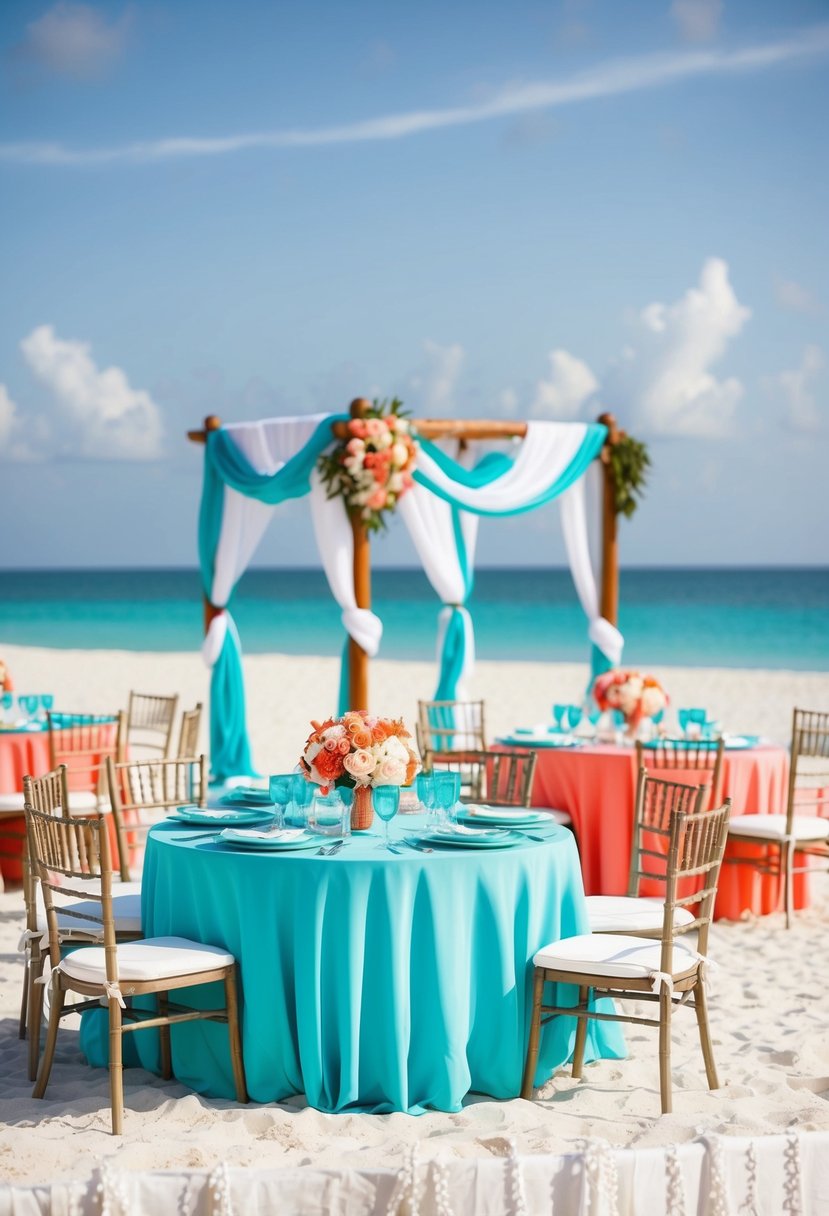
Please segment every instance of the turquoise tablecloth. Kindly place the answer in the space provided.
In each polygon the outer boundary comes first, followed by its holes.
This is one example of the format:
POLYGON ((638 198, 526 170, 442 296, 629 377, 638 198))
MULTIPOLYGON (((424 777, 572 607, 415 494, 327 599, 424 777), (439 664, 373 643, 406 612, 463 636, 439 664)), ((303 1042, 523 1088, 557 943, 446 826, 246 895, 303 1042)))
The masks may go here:
MULTIPOLYGON (((179 825, 163 824, 150 833, 143 877, 144 932, 148 936, 175 934, 229 949, 239 961, 243 999, 243 1051, 250 1099, 269 1103, 302 1092, 320 1111, 421 1112, 427 1108, 456 1112, 469 1092, 513 1099, 519 1091, 528 1030, 533 952, 549 941, 588 930, 575 838, 565 829, 553 828, 547 841, 494 851, 450 850, 392 855, 380 848, 379 835, 354 835, 339 855, 329 859, 307 852, 287 854, 234 851, 211 840, 197 840, 179 825)), ((210 1096, 234 1096, 225 1026, 201 1021, 172 1029, 174 1073, 186 1086, 210 1096)), ((571 1056, 575 1021, 558 1018, 544 1028, 536 1080, 539 1084, 571 1056)), ((608 1023, 592 1023, 588 1039, 588 1058, 624 1056, 621 1029, 608 1023)), ((146 1067, 157 1067, 155 1031, 132 1036, 146 1067)), ((419 822, 408 815, 392 824, 392 836, 419 822)), ((207 1001, 220 993, 200 990, 207 1001)))

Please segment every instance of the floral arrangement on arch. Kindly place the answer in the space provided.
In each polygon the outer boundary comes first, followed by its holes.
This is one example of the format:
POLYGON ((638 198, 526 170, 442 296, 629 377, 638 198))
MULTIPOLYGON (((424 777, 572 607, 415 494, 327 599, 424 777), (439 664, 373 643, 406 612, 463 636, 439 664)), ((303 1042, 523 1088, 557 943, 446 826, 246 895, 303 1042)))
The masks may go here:
POLYGON ((307 778, 320 786, 323 793, 327 793, 332 786, 371 787, 386 785, 407 785, 411 783, 419 766, 418 756, 407 741, 412 737, 401 720, 379 718, 362 711, 350 711, 340 718, 330 718, 321 723, 312 720, 313 731, 306 742, 299 763, 307 778))
POLYGON ((348 438, 339 442, 334 448, 320 457, 319 468, 330 498, 342 495, 349 511, 359 515, 368 531, 378 531, 386 527, 386 513, 394 509, 397 502, 413 485, 412 471, 415 465, 417 448, 411 432, 411 426, 398 399, 394 398, 390 403, 376 400, 363 417, 351 418, 347 424, 348 438))
POLYGON ((643 675, 636 671, 614 669, 596 676, 592 691, 598 708, 603 711, 618 709, 623 713, 629 729, 635 729, 644 718, 653 718, 666 708, 669 698, 659 682, 652 675, 643 675))

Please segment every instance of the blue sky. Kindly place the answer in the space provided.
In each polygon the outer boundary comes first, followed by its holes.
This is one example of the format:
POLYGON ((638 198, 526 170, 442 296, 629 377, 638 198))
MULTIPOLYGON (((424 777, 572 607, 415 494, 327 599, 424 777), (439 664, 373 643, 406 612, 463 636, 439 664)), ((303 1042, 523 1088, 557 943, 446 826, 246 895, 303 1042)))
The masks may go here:
MULTIPOLYGON (((354 395, 400 396, 416 415, 591 418, 607 407, 651 448, 655 466, 647 499, 633 522, 623 524, 622 555, 627 564, 827 563, 829 280, 826 116, 829 111, 829 8, 816 0, 568 0, 547 4, 193 3, 45 3, 5 0, 0 13, 0 476, 8 525, 0 528, 0 566, 194 564, 200 454, 183 436, 209 412, 230 420, 344 407, 354 395)), ((480 563, 563 561, 556 521, 543 511, 531 518, 481 527, 480 563)), ((316 564, 305 506, 286 507, 259 552, 263 563, 316 564)), ((412 555, 396 528, 377 559, 396 565, 412 555)))

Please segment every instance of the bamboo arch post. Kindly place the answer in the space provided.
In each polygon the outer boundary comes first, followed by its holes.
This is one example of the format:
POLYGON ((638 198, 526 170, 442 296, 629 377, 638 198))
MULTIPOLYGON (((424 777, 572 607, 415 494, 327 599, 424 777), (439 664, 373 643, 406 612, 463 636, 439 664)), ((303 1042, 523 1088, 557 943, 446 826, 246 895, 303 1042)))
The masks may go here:
MULTIPOLYGON (((369 534, 357 509, 349 512, 353 538, 353 580, 356 606, 361 609, 371 609, 371 554, 369 534)), ((369 706, 369 655, 351 635, 348 644, 349 666, 349 708, 367 710, 369 706)), ((356 398, 350 403, 351 418, 363 418, 371 404, 366 398, 356 398)))
MULTIPOLYGON (((188 439, 194 442, 206 444, 208 433, 221 429, 222 424, 219 416, 212 415, 205 417, 203 431, 188 431, 188 439)), ((204 632, 206 636, 213 619, 222 612, 224 608, 218 607, 211 602, 205 591, 203 597, 204 621, 204 632)))

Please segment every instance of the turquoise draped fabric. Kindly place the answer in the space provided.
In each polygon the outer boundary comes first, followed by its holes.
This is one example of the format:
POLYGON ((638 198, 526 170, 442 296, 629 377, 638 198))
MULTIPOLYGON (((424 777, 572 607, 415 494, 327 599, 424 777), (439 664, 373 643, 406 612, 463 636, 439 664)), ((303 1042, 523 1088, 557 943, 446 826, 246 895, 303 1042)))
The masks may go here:
MULTIPOLYGON (((151 830, 143 875, 143 929, 148 936, 179 935, 228 949, 238 961, 242 993, 242 1041, 248 1089, 253 1102, 275 1102, 303 1092, 311 1106, 326 1112, 458 1111, 470 1091, 506 1100, 519 1093, 531 1011, 532 956, 541 946, 588 929, 576 843, 568 830, 551 826, 549 842, 493 851, 438 850, 428 855, 407 851, 393 857, 378 847, 378 834, 353 836, 336 859, 319 858, 314 851, 290 854, 233 851, 215 842, 196 840, 178 825, 164 824, 151 830)), ((173 1073, 187 1087, 210 1097, 233 1098, 233 1088, 226 1025, 195 1021, 172 1028, 173 1073)), ((559 1017, 543 1028, 536 1081, 540 1084, 571 1056, 576 1021, 559 1017)), ((588 1058, 624 1056, 624 1041, 619 1026, 592 1022, 588 1032, 588 1058)), ((159 1070, 154 1030, 131 1035, 144 1067, 159 1070)), ((222 998, 219 985, 182 992, 181 1000, 214 1007, 222 998)), ((92 1027, 83 1027, 82 1045, 92 1061, 104 1059, 106 1040, 96 1046, 92 1027)), ((574 988, 558 993, 563 1001, 575 1003, 574 988)), ((393 822, 392 837, 400 834, 401 821, 393 822)), ((406 816, 407 828, 424 821, 406 816)))
MULTIPOLYGON (((273 475, 258 473, 223 428, 206 434, 204 476, 199 517, 198 544, 203 589, 209 601, 212 596, 215 554, 219 543, 224 509, 224 486, 229 486, 240 493, 271 505, 309 493, 311 474, 321 453, 331 442, 331 424, 346 419, 348 415, 328 416, 319 424, 306 444, 273 475)), ((241 645, 230 611, 225 607, 228 626, 221 652, 211 672, 210 705, 211 775, 217 782, 239 774, 255 775, 247 732, 241 645)))

